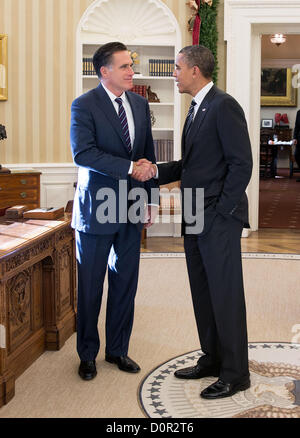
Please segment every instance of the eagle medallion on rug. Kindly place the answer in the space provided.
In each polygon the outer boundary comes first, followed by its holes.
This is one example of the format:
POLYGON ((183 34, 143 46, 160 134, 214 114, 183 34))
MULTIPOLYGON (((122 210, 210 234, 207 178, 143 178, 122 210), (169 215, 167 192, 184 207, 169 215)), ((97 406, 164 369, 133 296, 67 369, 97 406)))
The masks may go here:
POLYGON ((182 380, 174 377, 174 370, 194 365, 202 354, 201 350, 194 351, 172 359, 156 368, 146 376, 140 386, 139 395, 141 407, 148 418, 300 418, 300 344, 288 343, 249 343, 249 363, 251 378, 251 386, 248 390, 238 393, 233 396, 217 400, 206 400, 200 397, 200 392, 209 385, 218 379, 214 377, 191 380, 182 380))

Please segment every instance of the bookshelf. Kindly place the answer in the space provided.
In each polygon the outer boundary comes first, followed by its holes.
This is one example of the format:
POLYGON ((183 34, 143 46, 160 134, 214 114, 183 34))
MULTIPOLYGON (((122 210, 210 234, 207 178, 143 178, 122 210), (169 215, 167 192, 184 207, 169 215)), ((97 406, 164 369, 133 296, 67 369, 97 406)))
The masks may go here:
POLYGON ((156 143, 160 142, 160 150, 166 145, 169 153, 162 153, 157 158, 159 162, 166 161, 166 156, 170 159, 180 159, 180 129, 181 125, 180 114, 180 97, 174 80, 172 76, 173 64, 176 54, 181 49, 181 34, 178 23, 171 10, 160 0, 100 0, 96 0, 87 8, 80 21, 77 29, 76 46, 76 96, 80 95, 97 86, 100 81, 90 67, 89 63, 84 64, 83 60, 90 59, 99 46, 110 41, 122 41, 130 51, 138 53, 139 63, 134 65, 134 85, 150 87, 151 91, 157 95, 159 102, 149 102, 150 109, 154 122, 152 129, 153 137, 156 143), (117 17, 114 11, 118 11, 117 17))

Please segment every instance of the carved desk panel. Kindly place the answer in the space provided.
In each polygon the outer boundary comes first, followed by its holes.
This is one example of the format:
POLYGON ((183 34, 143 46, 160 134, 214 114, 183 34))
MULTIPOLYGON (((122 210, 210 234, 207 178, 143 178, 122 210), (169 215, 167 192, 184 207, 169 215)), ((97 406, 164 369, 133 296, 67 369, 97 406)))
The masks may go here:
POLYGON ((14 395, 15 379, 28 367, 46 350, 60 350, 67 338, 76 330, 76 294, 74 234, 70 226, 70 218, 66 215, 60 220, 38 220, 0 221, 0 407, 11 399, 14 395))

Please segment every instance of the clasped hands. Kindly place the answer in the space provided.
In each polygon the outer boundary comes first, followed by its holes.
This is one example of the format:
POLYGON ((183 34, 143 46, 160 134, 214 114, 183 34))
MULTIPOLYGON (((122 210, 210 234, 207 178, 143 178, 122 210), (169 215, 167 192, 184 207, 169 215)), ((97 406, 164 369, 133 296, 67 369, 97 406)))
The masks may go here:
POLYGON ((141 159, 133 163, 133 168, 131 176, 135 179, 139 181, 143 182, 147 181, 152 178, 156 175, 157 171, 156 165, 144 158, 141 159))

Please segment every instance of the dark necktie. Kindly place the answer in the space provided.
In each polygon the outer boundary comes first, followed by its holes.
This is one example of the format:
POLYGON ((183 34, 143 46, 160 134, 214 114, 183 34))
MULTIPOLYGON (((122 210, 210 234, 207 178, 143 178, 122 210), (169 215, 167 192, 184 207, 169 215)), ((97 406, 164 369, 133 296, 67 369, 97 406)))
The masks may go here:
POLYGON ((186 118, 185 133, 185 137, 187 136, 193 121, 194 111, 194 107, 196 104, 196 103, 193 99, 190 105, 188 113, 186 118))
POLYGON ((120 119, 121 125, 125 140, 125 142, 129 152, 132 150, 130 137, 128 123, 125 110, 123 106, 123 103, 121 98, 117 98, 114 100, 118 103, 119 107, 119 111, 118 114, 120 119))

